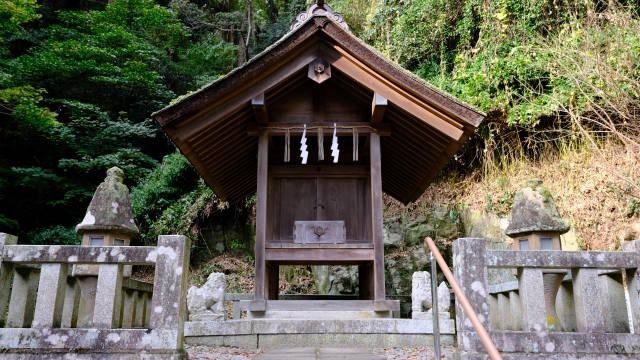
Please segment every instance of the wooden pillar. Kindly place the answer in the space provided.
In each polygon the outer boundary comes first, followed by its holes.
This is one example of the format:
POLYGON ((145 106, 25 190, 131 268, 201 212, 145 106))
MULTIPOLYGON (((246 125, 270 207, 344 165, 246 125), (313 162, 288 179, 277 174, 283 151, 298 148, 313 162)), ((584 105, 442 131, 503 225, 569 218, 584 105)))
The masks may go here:
POLYGON ((385 301, 384 253, 383 234, 383 215, 381 175, 381 157, 380 136, 373 131, 370 135, 370 180, 372 227, 371 232, 374 249, 374 301, 385 301))
POLYGON ((255 311, 262 311, 266 310, 266 285, 265 277, 266 268, 265 259, 266 229, 267 221, 267 187, 268 165, 268 154, 269 136, 267 132, 262 132, 259 137, 258 144, 257 188, 256 203, 256 230, 255 253, 255 273, 256 271, 254 300, 250 306, 250 310, 255 311))

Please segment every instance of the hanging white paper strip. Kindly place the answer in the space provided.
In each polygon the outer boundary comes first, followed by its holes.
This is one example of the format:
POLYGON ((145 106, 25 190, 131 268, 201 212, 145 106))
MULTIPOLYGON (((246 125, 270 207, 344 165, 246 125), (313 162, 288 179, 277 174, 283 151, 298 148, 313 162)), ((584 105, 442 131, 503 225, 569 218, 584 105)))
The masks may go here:
POLYGON ((300 156, 302 159, 302 164, 307 164, 308 155, 307 146, 307 139, 306 134, 307 128, 306 130, 306 125, 305 123, 301 140, 301 145, 300 150, 301 154, 300 156))
POLYGON ((339 155, 338 141, 337 134, 337 130, 336 123, 334 123, 333 135, 331 148, 332 152, 331 155, 333 158, 333 163, 338 163, 339 155))

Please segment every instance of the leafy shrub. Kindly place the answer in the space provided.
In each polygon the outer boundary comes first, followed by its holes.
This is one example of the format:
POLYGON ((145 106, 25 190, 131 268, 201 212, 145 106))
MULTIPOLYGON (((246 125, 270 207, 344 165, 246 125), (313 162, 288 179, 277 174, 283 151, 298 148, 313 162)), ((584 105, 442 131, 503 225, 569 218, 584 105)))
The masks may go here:
MULTIPOLYGON (((153 230, 151 234, 147 233, 152 227, 156 228, 160 225, 155 224, 167 209, 174 207, 179 203, 178 200, 191 193, 197 187, 198 181, 198 176, 194 169, 185 157, 178 152, 165 156, 160 166, 151 172, 148 177, 131 191, 133 212, 137 222, 144 236, 154 238, 159 233, 153 230)), ((170 219, 166 219, 165 222, 171 222, 171 216, 166 214, 170 219)), ((175 233, 178 228, 174 228, 170 233, 175 233)))
POLYGON ((31 232, 26 236, 29 243, 37 245, 76 245, 80 244, 80 238, 73 228, 69 228, 57 225, 31 232))

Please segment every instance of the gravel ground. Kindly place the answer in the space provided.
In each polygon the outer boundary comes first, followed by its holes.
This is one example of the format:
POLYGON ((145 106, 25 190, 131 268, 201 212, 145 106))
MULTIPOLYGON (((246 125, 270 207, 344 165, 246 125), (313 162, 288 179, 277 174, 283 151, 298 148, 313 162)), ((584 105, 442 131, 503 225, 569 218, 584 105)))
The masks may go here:
MULTIPOLYGON (((187 351, 191 360, 254 360, 257 356, 259 352, 250 351, 229 347, 187 346, 187 351)), ((373 353, 386 356, 388 360, 433 360, 433 352, 431 348, 425 347, 420 348, 400 348, 378 349, 373 353)), ((442 358, 448 360, 453 359, 454 347, 446 346, 442 346, 442 358)))

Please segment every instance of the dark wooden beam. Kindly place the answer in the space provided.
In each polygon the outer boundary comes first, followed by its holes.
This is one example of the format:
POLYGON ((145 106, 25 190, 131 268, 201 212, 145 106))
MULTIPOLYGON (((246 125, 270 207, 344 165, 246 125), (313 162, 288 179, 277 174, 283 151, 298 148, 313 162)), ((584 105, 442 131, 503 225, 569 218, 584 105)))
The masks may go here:
POLYGON ((258 124, 264 124, 268 123, 268 115, 267 108, 265 102, 265 93, 260 93, 260 94, 252 98, 251 103, 256 119, 258 124))
POLYGON ((270 248, 266 250, 266 257, 267 261, 273 261, 285 264, 294 263, 298 262, 306 264, 322 262, 337 264, 344 263, 353 263, 369 261, 373 261, 373 253, 372 249, 356 248, 337 248, 333 249, 319 248, 270 248))
MULTIPOLYGON (((264 125, 250 125, 248 128, 248 135, 253 136, 257 136, 263 132, 267 132, 272 136, 283 136, 286 132, 286 128, 290 129, 290 134, 301 134, 303 131, 303 124, 295 123, 283 123, 271 122, 264 125)), ((352 135, 352 127, 358 127, 358 134, 366 134, 374 132, 381 136, 387 136, 391 135, 391 127, 387 124, 380 124, 374 128, 370 123, 362 122, 350 122, 346 123, 338 123, 337 135, 341 136, 346 135, 352 135)), ((308 136, 315 136, 315 127, 321 125, 325 128, 325 137, 332 128, 332 124, 327 123, 317 124, 319 123, 308 124, 308 136)))
POLYGON ((374 93, 372 105, 372 109, 371 124, 375 126, 381 124, 388 104, 388 100, 384 97, 378 93, 374 93))

